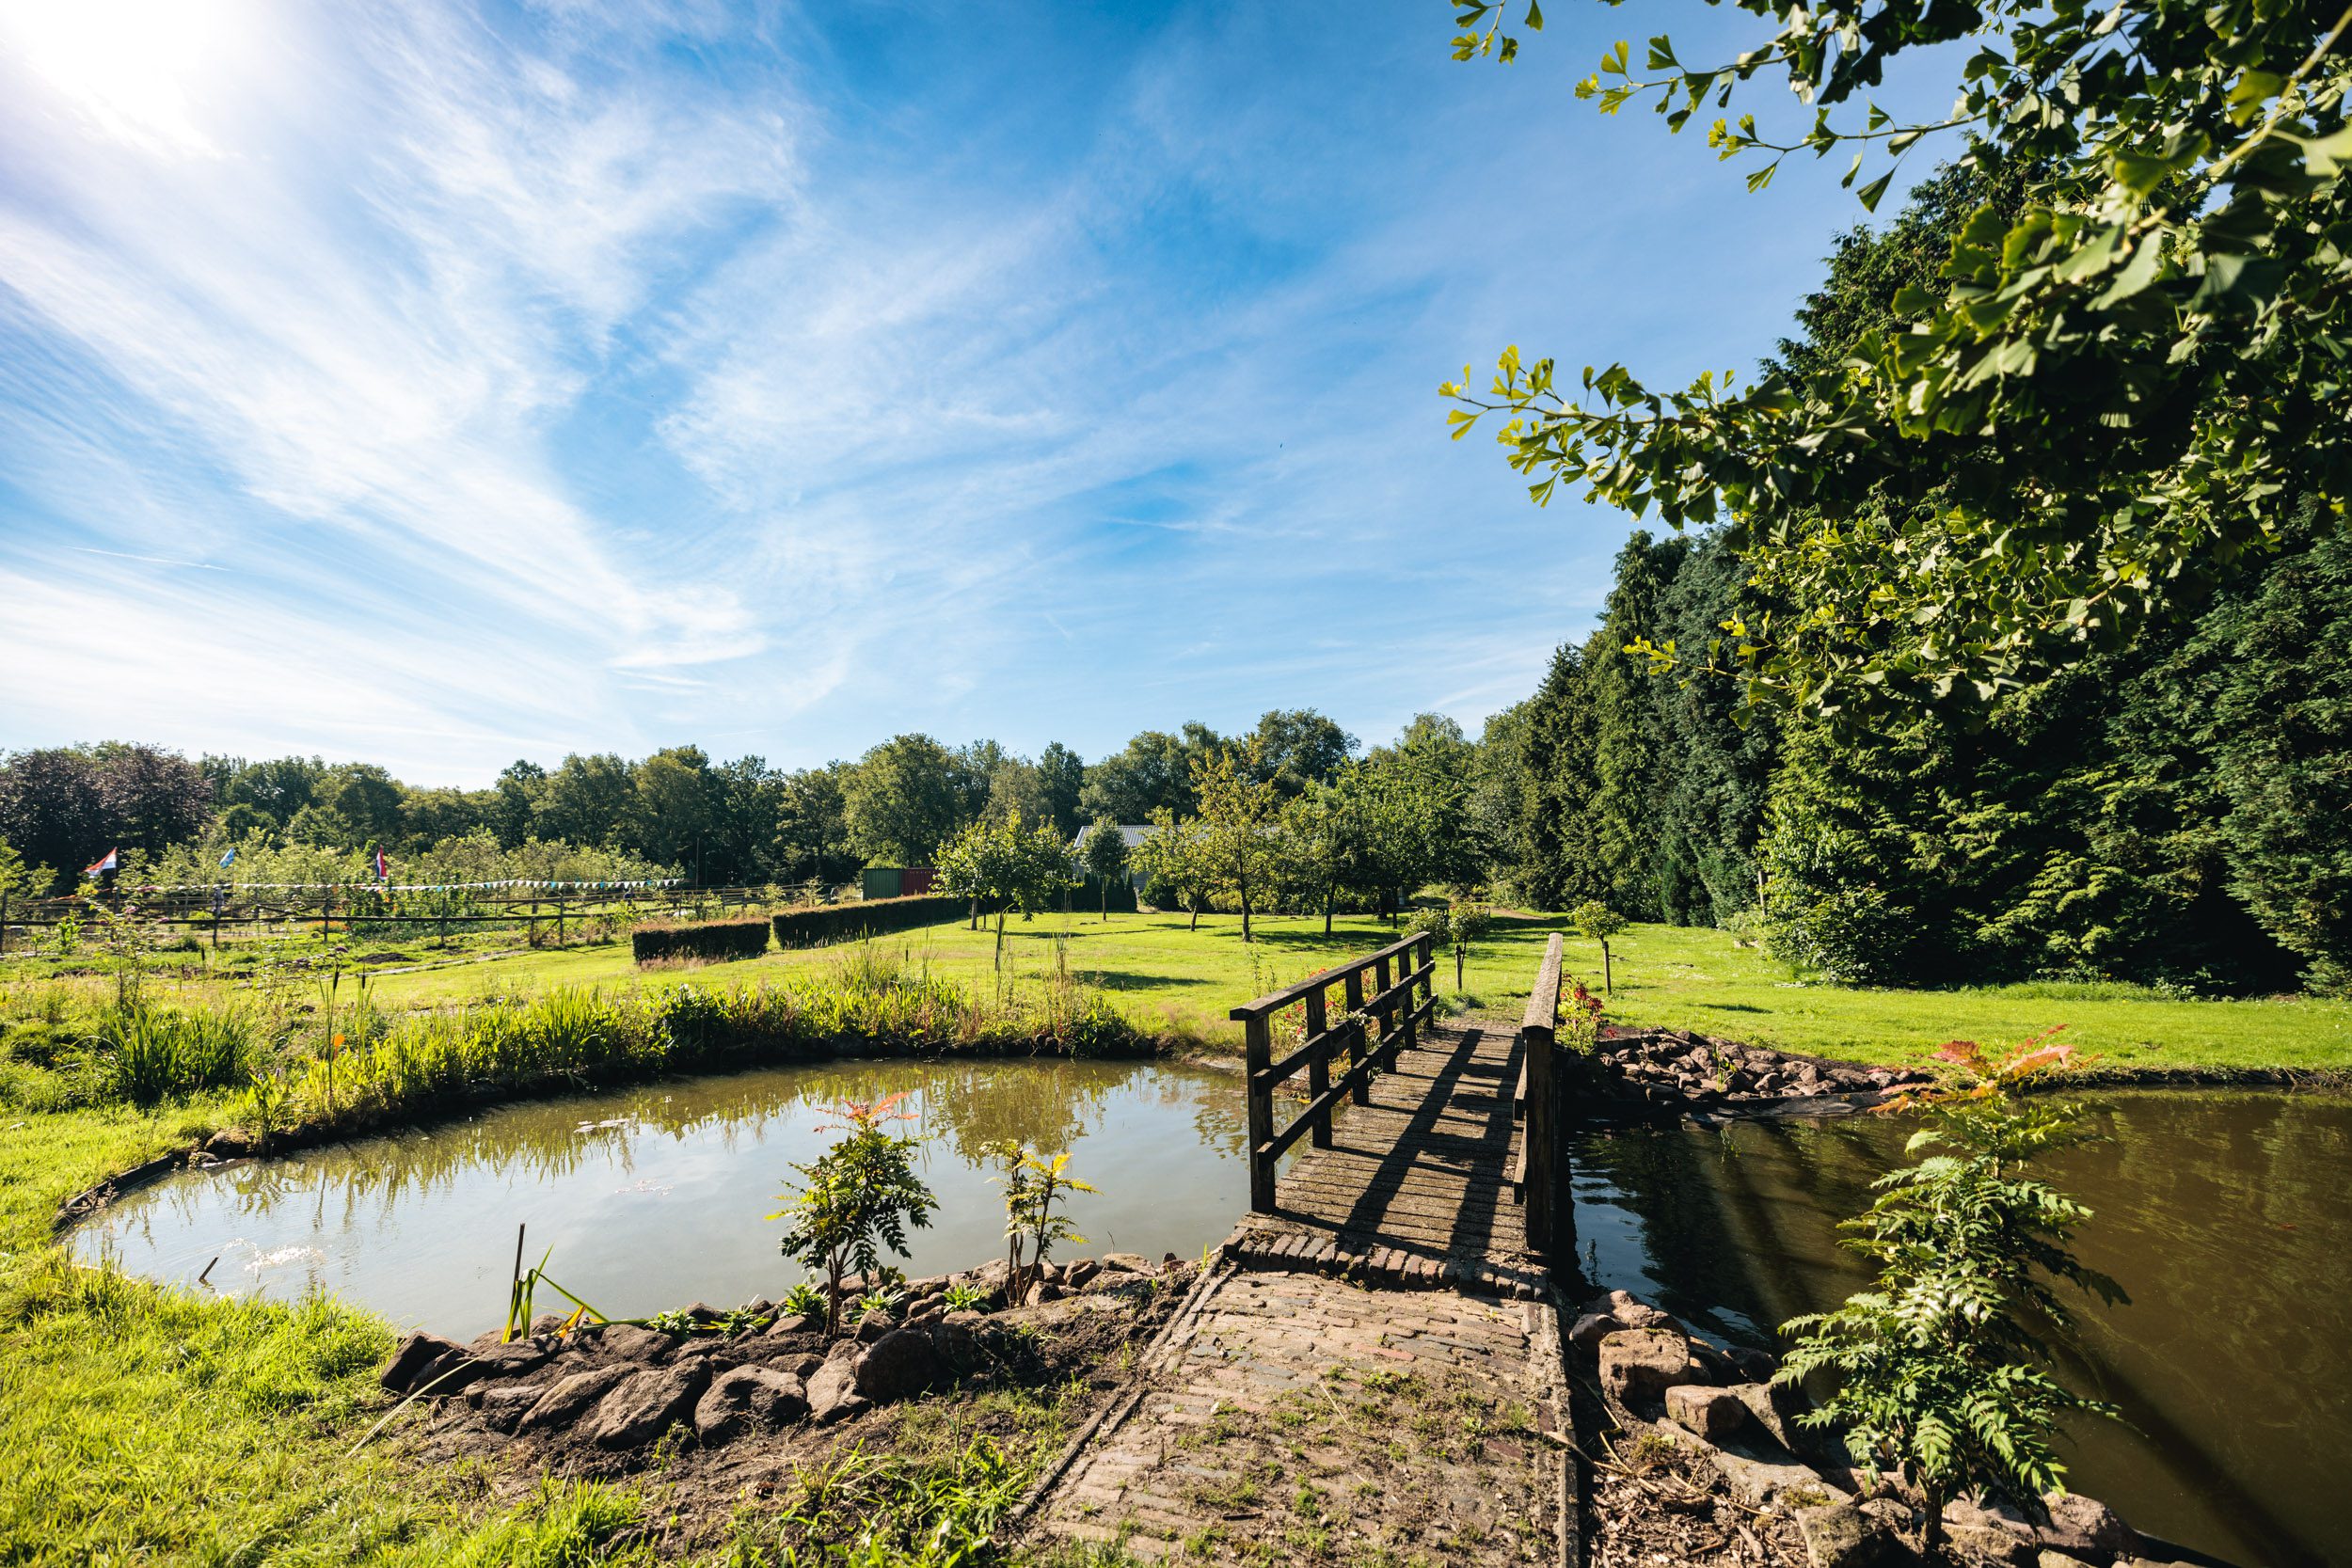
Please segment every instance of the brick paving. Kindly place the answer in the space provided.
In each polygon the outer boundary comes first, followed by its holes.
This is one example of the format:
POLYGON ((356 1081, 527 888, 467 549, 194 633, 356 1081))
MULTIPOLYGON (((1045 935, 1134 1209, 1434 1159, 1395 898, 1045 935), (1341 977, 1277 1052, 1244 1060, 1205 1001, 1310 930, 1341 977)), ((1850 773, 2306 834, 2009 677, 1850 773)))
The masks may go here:
POLYGON ((1227 1270, 1153 1357, 1140 1401, 1092 1439, 1038 1509, 1037 1545, 1087 1544, 1134 1559, 1251 1563, 1328 1557, 1343 1561, 1441 1564, 1556 1560, 1561 1510, 1560 1390, 1553 1310, 1547 1303, 1498 1300, 1443 1291, 1378 1290, 1314 1274, 1227 1270))

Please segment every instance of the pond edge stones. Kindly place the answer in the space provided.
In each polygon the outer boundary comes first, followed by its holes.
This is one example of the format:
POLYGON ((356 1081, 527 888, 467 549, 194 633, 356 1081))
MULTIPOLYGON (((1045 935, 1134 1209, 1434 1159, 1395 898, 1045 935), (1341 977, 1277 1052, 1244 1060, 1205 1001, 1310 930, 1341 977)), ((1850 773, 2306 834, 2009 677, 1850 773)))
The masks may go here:
MULTIPOLYGON (((1858 1568, 1916 1559, 1923 1518, 1902 1490, 1883 1477, 1874 1485, 1851 1465, 1834 1433, 1798 1425, 1796 1418, 1813 1406, 1802 1388, 1771 1381, 1778 1366, 1770 1354, 1749 1348, 1723 1348, 1696 1336, 1670 1315, 1619 1290, 1590 1300, 1566 1334, 1567 1354, 1589 1363, 1609 1416, 1628 1433, 1669 1441, 1709 1461, 1732 1496, 1753 1510, 1784 1513, 1796 1524, 1814 1568, 1858 1568)), ((2038 1524, 2007 1506, 1956 1500, 1944 1509, 1945 1533, 1957 1559, 2010 1568, 2150 1568, 2175 1560, 2172 1547, 2137 1533, 2105 1504, 2078 1494, 2053 1494, 2042 1499, 2049 1516, 2038 1524)))

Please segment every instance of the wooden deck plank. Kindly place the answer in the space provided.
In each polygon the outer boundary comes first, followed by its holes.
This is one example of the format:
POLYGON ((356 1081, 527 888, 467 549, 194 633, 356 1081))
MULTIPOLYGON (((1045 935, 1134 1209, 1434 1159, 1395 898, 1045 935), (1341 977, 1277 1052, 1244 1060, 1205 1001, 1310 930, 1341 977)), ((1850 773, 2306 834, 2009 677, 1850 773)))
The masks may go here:
POLYGON ((1523 1221, 1510 1187, 1517 1133, 1513 1101, 1520 1068, 1517 1029, 1491 1020, 1465 1019, 1427 1027, 1415 1049, 1399 1053, 1395 1069, 1375 1078, 1367 1105, 1346 1107, 1336 1121, 1333 1147, 1304 1152, 1277 1183, 1275 1219, 1291 1227, 1361 1247, 1390 1245, 1413 1254, 1518 1262, 1525 1258, 1523 1221))

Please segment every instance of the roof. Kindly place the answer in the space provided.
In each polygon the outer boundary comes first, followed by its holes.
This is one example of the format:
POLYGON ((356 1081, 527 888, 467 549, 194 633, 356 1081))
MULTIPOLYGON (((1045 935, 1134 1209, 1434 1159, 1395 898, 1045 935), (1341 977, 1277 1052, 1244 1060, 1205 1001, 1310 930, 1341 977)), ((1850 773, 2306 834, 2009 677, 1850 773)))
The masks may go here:
MULTIPOLYGON (((1118 824, 1117 828, 1126 847, 1131 850, 1138 847, 1148 833, 1152 831, 1152 824, 1118 824)), ((1081 848, 1087 833, 1092 831, 1090 826, 1080 830, 1071 842, 1071 848, 1074 850, 1081 848)))

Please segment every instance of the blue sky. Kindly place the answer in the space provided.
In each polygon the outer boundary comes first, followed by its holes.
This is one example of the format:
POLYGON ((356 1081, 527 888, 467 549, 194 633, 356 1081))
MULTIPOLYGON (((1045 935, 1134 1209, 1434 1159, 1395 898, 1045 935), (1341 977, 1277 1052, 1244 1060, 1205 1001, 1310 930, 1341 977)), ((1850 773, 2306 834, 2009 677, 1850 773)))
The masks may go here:
POLYGON ((1553 644, 1589 630, 1628 520, 1572 500, 1539 512, 1486 438, 1447 441, 1436 385, 1514 341, 1573 365, 1620 358, 1659 383, 1768 353, 1838 229, 1862 215, 1830 166, 1791 165, 1765 194, 1644 112, 1606 120, 1568 90, 1613 40, 1673 27, 1686 60, 1741 46, 1724 19, 1697 5, 1562 8, 1515 67, 1453 63, 1444 0, 1310 6, 930 3, 302 6, 290 0, 0 0, 0 749, 119 736, 197 751, 366 757, 416 783, 484 784, 509 760, 684 743, 796 767, 850 755, 898 730, 1104 754, 1141 727, 1245 726, 1268 706, 1317 706, 1373 741, 1426 708, 1478 724, 1532 689, 1553 644))

